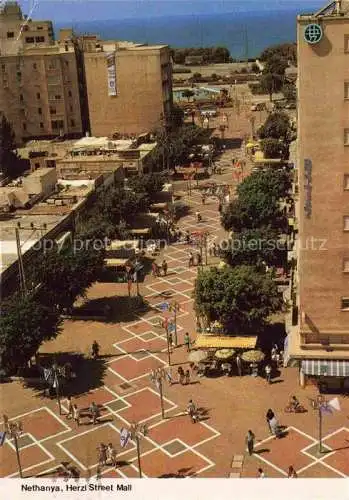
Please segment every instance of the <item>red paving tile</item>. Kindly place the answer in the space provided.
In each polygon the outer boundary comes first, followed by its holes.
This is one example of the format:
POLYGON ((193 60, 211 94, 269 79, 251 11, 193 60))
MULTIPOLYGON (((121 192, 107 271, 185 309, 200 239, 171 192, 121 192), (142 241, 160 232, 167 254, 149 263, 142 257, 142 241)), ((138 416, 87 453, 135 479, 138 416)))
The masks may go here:
POLYGON ((127 380, 131 380, 135 378, 143 375, 150 374, 151 370, 155 369, 159 367, 164 366, 159 360, 153 357, 148 357, 144 359, 135 361, 129 357, 124 357, 109 364, 109 367, 114 370, 127 380))
MULTIPOLYGON (((129 395, 124 396, 125 400, 132 405, 131 407, 120 411, 119 414, 125 419, 129 422, 138 422, 149 418, 157 414, 161 413, 160 399, 158 395, 154 393, 147 388, 133 395, 127 396, 129 395)), ((164 401, 165 410, 166 409, 172 408, 172 405, 164 401)))
POLYGON ((214 436, 216 434, 202 424, 192 424, 192 423, 188 415, 177 417, 161 422, 162 423, 150 429, 151 435, 151 439, 161 445, 167 442, 177 438, 190 446, 194 446, 203 441, 214 436))
POLYGON ((259 456, 265 459, 286 472, 287 472, 289 466, 293 465, 296 470, 300 469, 311 463, 313 459, 301 453, 301 450, 313 442, 309 439, 291 428, 287 435, 281 439, 272 438, 269 440, 255 446, 256 451, 264 449, 269 451, 260 452, 259 456))
MULTIPOLYGON (((51 459, 38 445, 34 445, 20 450, 20 458, 23 472, 26 468, 33 467, 41 462, 51 459)), ((18 472, 16 453, 7 443, 0 448, 0 473, 2 477, 18 472)))
MULTIPOLYGON (((127 330, 125 331, 129 331, 128 330, 137 334, 138 335, 139 335, 148 331, 151 329, 149 323, 148 323, 144 321, 140 321, 136 323, 131 323, 127 325, 127 330)), ((129 336, 132 336, 132 334, 129 334, 129 336)))
POLYGON ((116 399, 116 396, 114 395, 106 389, 102 387, 95 390, 89 392, 89 393, 74 397, 74 401, 75 401, 79 408, 88 408, 93 400, 97 405, 103 405, 116 399))
POLYGON ((42 409, 33 413, 29 414, 22 418, 23 425, 26 432, 32 434, 37 440, 41 440, 50 436, 56 434, 67 429, 51 414, 45 409, 42 409))
POLYGON ((192 475, 196 473, 200 470, 208 466, 208 462, 191 451, 186 451, 180 455, 172 458, 167 456, 162 450, 157 450, 142 457, 141 464, 143 472, 149 477, 154 478, 164 476, 171 476, 180 474, 184 476, 192 475))
POLYGON ((298 473, 298 477, 301 478, 337 478, 342 477, 334 471, 330 469, 324 465, 320 463, 315 463, 308 468, 300 473, 298 473))
POLYGON ((328 445, 334 450, 336 450, 334 454, 324 459, 323 463, 328 464, 339 471, 343 474, 349 476, 349 431, 343 430, 329 438, 324 440, 324 444, 328 445))

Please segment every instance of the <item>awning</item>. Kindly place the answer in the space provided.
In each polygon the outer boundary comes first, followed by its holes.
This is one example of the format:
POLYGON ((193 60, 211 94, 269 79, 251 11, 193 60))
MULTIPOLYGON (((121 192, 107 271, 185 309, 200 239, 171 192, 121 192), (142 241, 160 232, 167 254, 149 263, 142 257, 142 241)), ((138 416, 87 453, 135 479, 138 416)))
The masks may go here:
POLYGON ((150 228, 144 228, 140 229, 130 229, 129 232, 130 234, 135 235, 149 235, 151 231, 150 228))
POLYGON ((349 377, 349 360, 329 360, 316 359, 312 360, 302 360, 301 367, 304 374, 309 375, 322 376, 345 377, 349 377))
POLYGON ((111 258, 109 259, 105 259, 105 266, 108 267, 124 267, 130 263, 130 260, 128 259, 115 259, 111 258))
POLYGON ((199 334, 196 339, 195 344, 195 348, 199 348, 208 349, 213 348, 217 349, 230 348, 240 348, 245 349, 255 348, 257 339, 257 336, 251 337, 220 336, 209 335, 205 334, 199 334))

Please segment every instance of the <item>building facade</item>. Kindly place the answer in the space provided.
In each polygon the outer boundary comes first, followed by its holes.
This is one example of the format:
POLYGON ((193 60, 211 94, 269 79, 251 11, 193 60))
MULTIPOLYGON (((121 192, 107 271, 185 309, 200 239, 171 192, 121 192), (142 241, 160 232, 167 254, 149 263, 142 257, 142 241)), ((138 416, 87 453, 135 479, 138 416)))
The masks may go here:
POLYGON ((338 383, 349 387, 349 1, 336 1, 313 15, 298 16, 298 148, 297 159, 299 199, 297 205, 298 225, 299 229, 297 251, 297 275, 296 284, 297 294, 298 320, 288 337, 288 351, 291 358, 299 360, 301 380, 315 378, 325 386, 338 383))
POLYGON ((169 50, 169 46, 133 46, 121 49, 117 43, 104 42, 95 40, 85 47, 84 55, 91 133, 95 136, 110 136, 114 134, 127 135, 139 135, 162 125, 162 119, 170 113, 172 105, 172 69, 169 50))

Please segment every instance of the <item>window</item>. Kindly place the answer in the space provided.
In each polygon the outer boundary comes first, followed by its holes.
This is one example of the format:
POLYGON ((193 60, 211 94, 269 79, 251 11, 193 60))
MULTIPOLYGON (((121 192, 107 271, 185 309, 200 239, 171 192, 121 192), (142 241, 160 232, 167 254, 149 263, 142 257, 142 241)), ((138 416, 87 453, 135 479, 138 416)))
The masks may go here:
POLYGON ((75 121, 76 120, 72 119, 70 121, 71 126, 74 127, 75 127, 75 121))
POLYGON ((56 67, 56 61, 52 60, 49 62, 48 68, 49 66, 49 69, 55 69, 56 67))
POLYGON ((69 66, 69 61, 65 61, 66 68, 67 67, 69 66))
POLYGON ((344 130, 344 145, 349 146, 349 128, 348 128, 344 130))
POLYGON ((341 299, 341 308, 342 310, 349 311, 349 297, 345 297, 341 299))
POLYGON ((38 114, 41 115, 42 115, 42 109, 40 106, 38 109, 38 114))
POLYGON ((344 216, 343 219, 343 230, 345 231, 349 231, 349 216, 344 216))
POLYGON ((19 97, 20 97, 20 102, 23 102, 23 96, 21 93, 19 97))
POLYGON ((23 27, 23 31, 28 31, 29 30, 29 26, 28 25, 24 25, 23 27))
POLYGON ((61 98, 61 95, 55 95, 55 99, 58 100, 62 99, 61 98))
POLYGON ((349 81, 346 81, 344 84, 344 99, 349 99, 349 81))
POLYGON ((7 38, 9 39, 14 38, 14 32, 7 32, 7 38))
POLYGON ((51 122, 52 129, 55 130, 60 129, 64 127, 64 123, 63 120, 55 120, 51 122))
POLYGON ((38 92, 36 95, 37 99, 40 99, 41 97, 40 93, 38 92))
POLYGON ((349 34, 344 36, 344 52, 349 53, 349 34))
POLYGON ((37 63, 33 63, 33 69, 36 70, 37 68, 37 63))
POLYGON ((42 26, 38 26, 37 29, 38 30, 43 30, 43 27, 42 26))
POLYGON ((349 190, 349 174, 344 174, 344 190, 349 190))
POLYGON ((36 169, 40 168, 40 163, 35 163, 35 167, 36 169))
POLYGON ((17 79, 20 80, 21 80, 22 74, 20 71, 17 71, 17 79))
POLYGON ((6 68, 5 64, 2 64, 1 66, 3 73, 6 69, 6 68))
POLYGON ((40 122, 40 128, 43 129, 44 127, 44 126, 43 122, 40 122))
POLYGON ((67 96, 72 97, 72 93, 69 89, 68 94, 69 95, 67 96))
POLYGON ((50 106, 50 114, 56 114, 56 108, 52 106, 50 106))
POLYGON ((43 36, 36 36, 35 38, 35 42, 40 43, 44 43, 45 41, 45 37, 43 36))
POLYGON ((34 37, 26 37, 25 40, 26 43, 34 43, 34 37))
MULTIPOLYGON (((70 112, 73 112, 73 106, 71 105, 69 106, 70 112)), ((349 178, 348 181, 349 183, 349 178)), ((348 189, 349 189, 349 188, 348 187, 348 189)))
POLYGON ((349 258, 344 258, 343 261, 343 272, 345 273, 349 273, 349 258))
POLYGON ((22 127, 25 132, 27 128, 26 123, 23 123, 22 126, 22 127))

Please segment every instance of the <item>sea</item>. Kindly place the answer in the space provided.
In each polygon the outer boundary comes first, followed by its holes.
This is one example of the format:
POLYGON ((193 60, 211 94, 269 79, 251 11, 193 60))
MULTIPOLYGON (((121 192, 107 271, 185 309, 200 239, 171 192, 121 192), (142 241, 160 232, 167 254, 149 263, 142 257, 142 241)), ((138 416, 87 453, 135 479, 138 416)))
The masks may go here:
MULTIPOLYGON (((206 14, 147 18, 139 19, 126 19, 98 21, 83 21, 74 23, 73 28, 77 33, 99 34, 102 39, 114 39, 132 41, 139 43, 156 44, 167 44, 174 48, 187 47, 200 47, 223 46, 229 49, 232 57, 238 59, 253 58, 258 57, 262 50, 269 46, 285 42, 294 42, 296 38, 296 17, 300 12, 293 8, 285 10, 242 12, 219 14, 206 14)), ((67 23, 55 23, 56 32, 62 27, 66 27, 67 23)))

